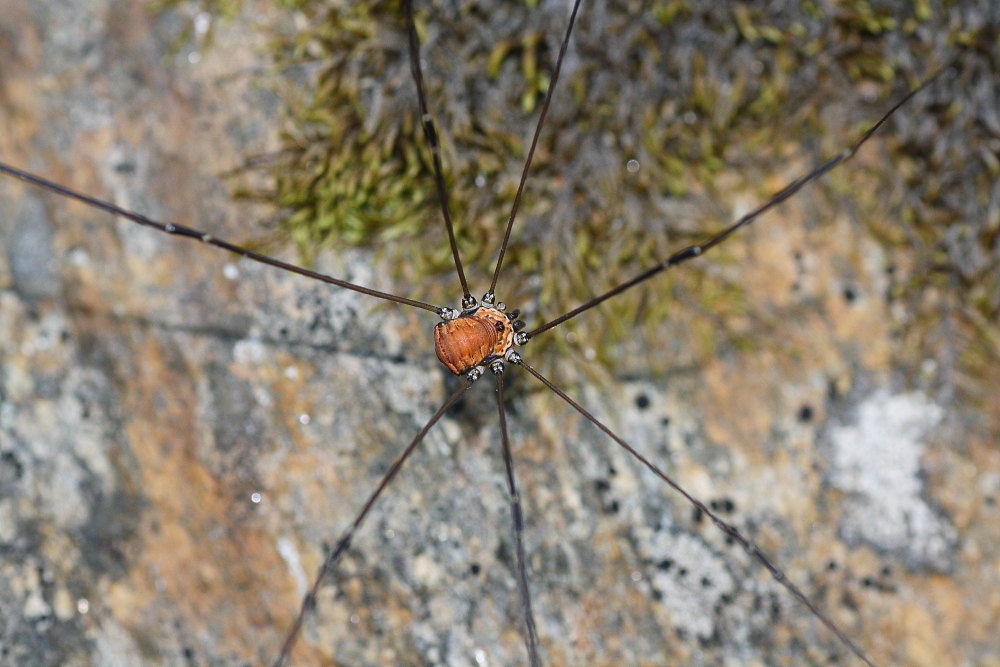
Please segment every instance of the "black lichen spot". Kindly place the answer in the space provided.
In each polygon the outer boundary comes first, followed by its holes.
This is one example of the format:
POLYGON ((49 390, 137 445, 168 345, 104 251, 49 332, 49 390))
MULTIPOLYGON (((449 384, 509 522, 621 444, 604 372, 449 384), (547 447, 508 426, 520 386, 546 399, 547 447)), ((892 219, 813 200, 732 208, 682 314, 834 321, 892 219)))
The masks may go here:
POLYGON ((839 398, 840 393, 837 386, 837 382, 835 378, 828 378, 827 385, 827 396, 828 400, 833 401, 839 398))
MULTIPOLYGON (((594 486, 595 490, 601 498, 602 512, 609 514, 616 514, 619 510, 619 504, 617 500, 606 498, 605 495, 609 493, 611 488, 610 483, 604 479, 599 479, 594 481, 594 486)), ((612 468, 610 472, 612 475, 616 473, 612 468)))
POLYGON ((813 419, 814 415, 814 411, 811 405, 805 404, 800 407, 797 417, 800 422, 807 423, 813 419))
POLYGON ((849 303, 853 303, 856 299, 857 295, 854 289, 850 287, 846 287, 843 291, 843 296, 845 300, 849 303))
POLYGON ((639 394, 635 399, 635 403, 637 407, 641 410, 645 410, 650 406, 651 402, 649 398, 646 394, 639 394))
POLYGON ((670 570, 673 566, 675 562, 670 559, 664 559, 656 564, 657 569, 665 572, 670 570))
MULTIPOLYGON (((735 508, 735 504, 730 498, 724 498, 720 499, 714 499, 709 502, 709 506, 713 511, 721 513, 732 513, 735 508)), ((699 518, 695 520, 700 520, 700 516, 699 518)))
POLYGON ((470 573, 475 576, 479 574, 481 571, 481 566, 477 563, 472 563, 469 569, 470 573))
POLYGON ((0 480, 11 482, 22 479, 24 472, 24 466, 14 452, 6 451, 0 454, 0 480))

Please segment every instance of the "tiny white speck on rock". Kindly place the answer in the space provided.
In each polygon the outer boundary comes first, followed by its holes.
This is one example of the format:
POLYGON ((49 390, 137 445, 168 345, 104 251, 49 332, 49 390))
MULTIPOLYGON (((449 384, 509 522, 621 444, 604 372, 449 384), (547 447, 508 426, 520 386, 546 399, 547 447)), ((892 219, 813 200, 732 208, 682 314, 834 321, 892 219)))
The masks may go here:
POLYGON ((25 601, 23 609, 23 615, 27 618, 36 619, 48 616, 51 612, 49 605, 44 600, 38 591, 35 590, 30 593, 25 601))
POLYGON ((291 539, 284 537, 280 537, 277 543, 277 550, 279 554, 286 563, 296 583, 297 594, 300 598, 304 596, 308 586, 308 580, 300 559, 299 553, 294 543, 291 539))
POLYGON ((73 248, 68 255, 68 259, 70 264, 75 267, 83 267, 90 264, 90 256, 86 251, 80 248, 73 248))
POLYGON ((199 12, 196 16, 194 22, 195 34, 200 38, 207 34, 211 26, 212 16, 207 12, 199 12))
POLYGON ((234 346, 233 353, 234 360, 238 363, 243 364, 250 364, 262 362, 266 355, 266 349, 263 343, 257 340, 247 339, 238 341, 234 346))

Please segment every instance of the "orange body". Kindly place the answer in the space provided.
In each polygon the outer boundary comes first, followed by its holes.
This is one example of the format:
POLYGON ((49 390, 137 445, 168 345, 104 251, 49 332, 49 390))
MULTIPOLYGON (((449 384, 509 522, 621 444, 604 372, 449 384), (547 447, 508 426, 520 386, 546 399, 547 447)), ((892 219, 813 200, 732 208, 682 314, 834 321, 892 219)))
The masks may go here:
POLYGON ((502 358, 512 346, 514 331, 507 317, 497 309, 483 306, 468 314, 464 314, 455 319, 442 322, 436 325, 434 330, 435 348, 438 359, 454 374, 460 375, 495 358, 502 358))

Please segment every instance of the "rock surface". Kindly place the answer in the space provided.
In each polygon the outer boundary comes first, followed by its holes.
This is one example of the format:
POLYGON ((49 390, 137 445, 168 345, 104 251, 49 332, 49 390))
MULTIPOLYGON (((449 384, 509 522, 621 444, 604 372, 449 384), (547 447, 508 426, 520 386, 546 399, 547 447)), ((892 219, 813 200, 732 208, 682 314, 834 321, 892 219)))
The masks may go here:
MULTIPOLYGON (((431 352, 432 314, 392 307, 239 260, 213 248, 160 234, 5 178, 0 186, 0 663, 23 665, 257 665, 271 660, 315 570, 391 462, 454 386, 431 352)), ((746 332, 751 344, 722 346, 708 359, 683 351, 699 342, 674 320, 657 347, 625 347, 631 365, 581 372, 584 357, 549 346, 541 365, 621 434, 759 544, 878 664, 997 665, 1000 604, 1000 455, 996 446, 1000 407, 996 392, 973 401, 949 375, 956 347, 983 343, 1000 356, 989 326, 962 340, 908 338, 905 304, 887 301, 889 250, 861 219, 874 211, 843 196, 837 206, 809 191, 729 243, 729 262, 707 260, 703 271, 740 284, 744 300, 717 313, 719 324, 746 332)), ((511 368, 508 414, 526 516, 530 579, 546 664, 851 664, 844 647, 747 556, 611 442, 511 368)), ((265 49, 264 25, 288 29, 287 15, 252 2, 233 20, 216 26, 214 47, 170 49, 185 16, 109 1, 0 3, 0 125, 0 159, 155 218, 179 221, 241 243, 255 239, 262 209, 232 201, 218 174, 276 146, 278 101, 250 75, 265 49)), ((525 657, 492 389, 488 377, 434 430, 385 495, 321 595, 293 664, 524 664, 525 657)), ((394 291, 393 270, 371 249, 320 253, 316 268, 361 284, 394 291)), ((723 174, 723 220, 757 202, 754 187, 778 188, 811 161, 801 155, 765 174, 723 174)), ((669 289, 672 299, 702 302, 695 268, 669 289)), ((915 103, 888 132, 912 132, 926 106, 915 103)), ((886 158, 877 142, 843 172, 886 158)), ((802 106, 822 108, 838 101, 818 94, 802 106)), ((969 153, 997 148, 968 136, 969 153)), ((969 98, 968 107, 1000 102, 969 98)), ((292 248, 274 251, 296 262, 292 248)))

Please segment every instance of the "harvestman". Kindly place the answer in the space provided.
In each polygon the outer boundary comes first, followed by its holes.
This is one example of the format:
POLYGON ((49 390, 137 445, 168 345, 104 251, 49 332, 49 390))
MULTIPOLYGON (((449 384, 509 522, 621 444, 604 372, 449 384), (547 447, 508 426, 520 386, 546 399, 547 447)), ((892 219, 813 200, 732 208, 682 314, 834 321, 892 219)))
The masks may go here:
POLYGON ((524 186, 581 3, 576 0, 566 28, 506 225, 489 289, 478 302, 472 295, 462 265, 449 208, 438 139, 425 94, 411 1, 404 2, 411 71, 416 86, 423 129, 432 157, 435 184, 462 293, 459 309, 439 306, 366 287, 272 258, 187 226, 161 222, 80 193, 7 164, 0 163, 2 173, 164 233, 193 239, 231 252, 251 260, 379 299, 433 312, 443 320, 433 329, 437 356, 453 374, 464 376, 465 381, 424 425, 390 467, 351 524, 324 561, 309 590, 275 660, 276 666, 288 662, 304 621, 316 603, 316 595, 325 578, 350 545, 355 533, 411 454, 440 419, 487 370, 494 375, 500 431, 516 550, 517 576, 525 627, 524 636, 530 664, 542 664, 533 610, 524 550, 522 510, 516 481, 504 407, 504 373, 508 365, 519 366, 584 417, 715 524, 730 539, 739 544, 796 599, 865 664, 873 664, 864 651, 798 588, 767 555, 705 503, 695 497, 529 364, 515 348, 525 346, 532 339, 673 267, 702 255, 839 164, 851 158, 891 115, 936 78, 936 73, 905 95, 848 147, 783 188, 764 203, 701 243, 686 246, 640 273, 575 308, 527 331, 518 311, 507 312, 506 305, 497 300, 496 293, 524 186))

